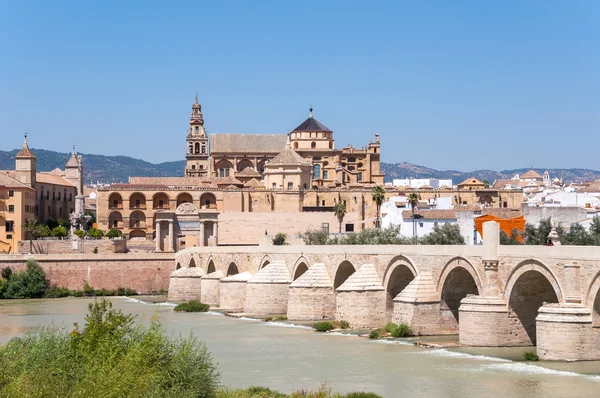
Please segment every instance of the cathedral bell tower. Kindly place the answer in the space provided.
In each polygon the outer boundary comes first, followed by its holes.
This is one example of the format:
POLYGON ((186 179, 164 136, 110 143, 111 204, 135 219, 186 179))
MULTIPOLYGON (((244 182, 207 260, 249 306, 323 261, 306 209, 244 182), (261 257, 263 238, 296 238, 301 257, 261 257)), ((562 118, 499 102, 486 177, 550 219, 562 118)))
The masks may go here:
POLYGON ((185 177, 203 177, 208 175, 208 160, 209 154, 208 141, 208 137, 205 130, 203 117, 197 94, 196 93, 195 102, 192 106, 192 111, 190 119, 190 126, 187 137, 186 156, 186 161, 185 177))

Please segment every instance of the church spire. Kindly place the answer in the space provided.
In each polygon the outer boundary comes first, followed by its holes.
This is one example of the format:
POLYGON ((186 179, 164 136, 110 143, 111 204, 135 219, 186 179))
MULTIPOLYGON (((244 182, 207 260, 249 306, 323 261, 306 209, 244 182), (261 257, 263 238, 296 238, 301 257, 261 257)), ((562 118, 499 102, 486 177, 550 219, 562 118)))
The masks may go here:
POLYGON ((28 145, 27 137, 28 135, 26 132, 24 135, 24 141, 23 145, 21 149, 16 156, 16 158, 35 158, 35 156, 31 151, 28 145))
POLYGON ((201 107, 201 106, 198 101, 198 94, 196 94, 195 97, 195 101, 193 105, 192 106, 192 111, 190 119, 190 124, 193 125, 203 125, 204 123, 201 107))

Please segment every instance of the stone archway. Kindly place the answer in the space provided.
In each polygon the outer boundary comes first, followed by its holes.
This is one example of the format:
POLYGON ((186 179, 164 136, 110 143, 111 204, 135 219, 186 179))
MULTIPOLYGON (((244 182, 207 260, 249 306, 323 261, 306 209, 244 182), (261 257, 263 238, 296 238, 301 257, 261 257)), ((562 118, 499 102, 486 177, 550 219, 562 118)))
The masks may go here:
POLYGON ((196 266, 196 264, 194 259, 193 256, 190 260, 189 264, 189 268, 197 267, 196 266))
POLYGON ((176 270, 180 269, 181 267, 180 263, 178 262, 176 266, 176 270))
POLYGON ((461 266, 457 266, 452 268, 447 274, 441 289, 440 312, 440 320, 446 333, 458 333, 459 315, 459 308, 462 300, 469 294, 478 295, 480 290, 476 281, 472 274, 465 268, 461 266))
POLYGON ((205 193, 201 195, 200 200, 200 208, 203 209, 215 209, 217 208, 215 196, 211 193, 205 193))
POLYGON ((215 272, 216 272, 216 268, 214 263, 212 259, 210 259, 207 268, 207 274, 209 274, 215 272))
POLYGON ((339 265, 335 273, 334 282, 334 291, 344 283, 352 274, 356 272, 356 268, 349 261, 345 260, 339 265))
POLYGON ((590 310, 592 314, 592 321, 593 327, 600 327, 600 271, 593 278, 587 293, 586 298, 586 305, 590 310))
POLYGON ((302 261, 297 265, 293 274, 293 279, 291 280, 295 280, 297 279, 307 271, 308 271, 308 267, 305 262, 302 261))
POLYGON ((521 272, 513 273, 507 285, 508 299, 508 331, 511 337, 512 345, 536 345, 537 340, 536 331, 536 318, 540 307, 545 303, 558 303, 562 295, 553 285, 556 281, 553 276, 549 279, 547 273, 536 269, 528 269, 521 272))
POLYGON ((176 202, 178 208, 181 204, 188 203, 193 203, 193 199, 191 195, 192 194, 187 193, 183 192, 185 193, 180 193, 177 197, 176 202))
POLYGON ((386 310, 388 319, 391 319, 393 312, 393 305, 394 307, 393 299, 408 286, 412 280, 416 277, 417 273, 411 262, 403 256, 398 256, 391 260, 387 267, 384 279, 384 285, 386 292, 386 310))
POLYGON ((237 172, 240 172, 246 168, 249 167, 253 169, 254 169, 254 166, 252 162, 248 159, 243 159, 237 162, 237 172))
POLYGON ((226 276, 230 276, 238 274, 239 272, 237 265, 233 262, 232 261, 229 265, 226 276))

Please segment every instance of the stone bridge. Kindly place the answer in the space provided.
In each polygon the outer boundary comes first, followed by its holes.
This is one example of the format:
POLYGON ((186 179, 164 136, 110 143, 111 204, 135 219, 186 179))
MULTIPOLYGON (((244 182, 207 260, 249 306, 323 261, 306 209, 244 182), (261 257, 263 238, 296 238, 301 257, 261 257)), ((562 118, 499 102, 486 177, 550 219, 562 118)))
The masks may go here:
POLYGON ((418 335, 458 334, 461 344, 479 346, 521 346, 536 345, 541 359, 560 360, 600 360, 600 250, 596 247, 552 246, 499 246, 498 224, 491 222, 484 225, 485 244, 478 246, 306 246, 302 245, 237 247, 207 247, 186 249, 175 254, 176 270, 172 275, 169 294, 172 299, 202 298, 206 302, 239 312, 258 315, 287 314, 290 320, 317 320, 328 319, 347 320, 355 328, 377 328, 390 321, 408 323, 418 335))

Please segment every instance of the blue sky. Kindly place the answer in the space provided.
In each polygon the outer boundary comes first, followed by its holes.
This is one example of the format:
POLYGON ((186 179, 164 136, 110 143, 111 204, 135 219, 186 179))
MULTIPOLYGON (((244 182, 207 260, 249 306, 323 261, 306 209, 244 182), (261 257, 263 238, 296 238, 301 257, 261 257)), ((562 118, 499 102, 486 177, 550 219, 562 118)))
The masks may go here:
POLYGON ((288 133, 306 118, 311 104, 316 118, 334 131, 337 148, 350 143, 360 148, 376 133, 381 133, 383 162, 409 162, 436 168, 464 170, 528 167, 576 167, 600 169, 597 146, 600 119, 600 1, 429 1, 421 2, 279 1, 75 2, 0 1, 0 118, 1 150, 19 147, 27 130, 31 146, 68 152, 74 140, 81 152, 112 155, 123 154, 155 162, 184 159, 188 117, 195 92, 199 95, 208 132, 238 133, 288 133))

